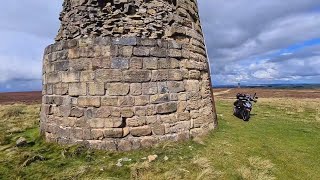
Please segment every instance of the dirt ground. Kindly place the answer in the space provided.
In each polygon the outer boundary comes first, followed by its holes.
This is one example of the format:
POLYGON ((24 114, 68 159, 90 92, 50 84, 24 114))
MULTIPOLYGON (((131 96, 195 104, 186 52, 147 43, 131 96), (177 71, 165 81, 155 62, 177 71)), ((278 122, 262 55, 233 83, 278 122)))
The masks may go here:
POLYGON ((35 91, 37 92, 16 92, 4 93, 0 93, 0 104, 13 104, 17 103, 30 104, 37 104, 41 103, 42 98, 42 94, 43 93, 35 91))
POLYGON ((220 98, 235 98, 236 94, 239 93, 252 94, 257 93, 257 96, 261 98, 296 98, 311 99, 320 98, 320 89, 273 89, 253 88, 239 88, 241 89, 236 88, 232 89, 224 88, 216 88, 218 89, 213 89, 213 90, 215 97, 220 98))
MULTIPOLYGON (((232 89, 224 88, 214 88, 213 91, 216 98, 230 99, 234 99, 237 93, 241 93, 252 94, 257 93, 257 96, 263 98, 301 98, 306 99, 310 98, 311 99, 320 98, 320 89, 274 89, 252 88, 242 88, 240 89, 236 88, 232 89)), ((41 103, 41 92, 15 92, 11 93, 0 93, 0 104, 12 104, 16 103, 33 104, 41 103)))

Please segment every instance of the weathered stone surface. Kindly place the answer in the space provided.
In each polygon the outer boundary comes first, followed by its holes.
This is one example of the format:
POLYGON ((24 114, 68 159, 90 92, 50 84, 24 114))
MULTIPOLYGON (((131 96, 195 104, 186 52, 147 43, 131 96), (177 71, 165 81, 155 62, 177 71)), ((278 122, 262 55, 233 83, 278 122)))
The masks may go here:
POLYGON ((118 145, 118 150, 121 151, 128 151, 132 150, 132 143, 130 141, 126 140, 121 140, 118 145))
POLYGON ((114 96, 116 97, 110 96, 112 97, 108 96, 106 97, 101 97, 101 105, 104 106, 117 106, 118 104, 118 97, 114 96))
POLYGON ((122 108, 121 111, 121 116, 126 118, 130 118, 134 116, 134 110, 131 108, 122 108))
POLYGON ((113 59, 112 57, 111 64, 111 68, 114 69, 128 69, 129 67, 129 59, 120 57, 114 57, 113 59))
POLYGON ((111 109, 112 108, 103 106, 101 107, 96 109, 95 112, 95 117, 98 118, 107 118, 111 116, 111 109))
POLYGON ((101 103, 101 101, 100 97, 90 97, 82 96, 78 98, 78 105, 81 107, 100 107, 101 103))
POLYGON ((141 96, 137 96, 133 98, 135 98, 134 101, 136 106, 144 106, 148 104, 149 104, 150 101, 150 97, 148 96, 145 95, 141 96))
POLYGON ((130 64, 130 69, 142 69, 143 65, 143 59, 141 58, 133 57, 132 59, 131 57, 130 64))
POLYGON ((105 95, 105 87, 104 83, 99 83, 95 82, 97 83, 88 83, 88 94, 92 96, 101 96, 105 95))
POLYGON ((130 94, 134 96, 137 96, 142 94, 142 84, 140 83, 134 83, 130 84, 130 94))
POLYGON ((68 91, 70 96, 85 96, 87 93, 87 87, 86 83, 70 83, 69 85, 69 89, 68 91))
POLYGON ((142 126, 146 124, 146 118, 144 117, 136 117, 132 118, 128 118, 126 122, 127 126, 131 127, 135 127, 142 126))
POLYGON ((121 70, 102 69, 98 69, 100 70, 96 70, 95 75, 95 80, 99 82, 118 82, 122 80, 122 74, 121 70))
POLYGON ((148 69, 154 70, 158 69, 158 59, 156 58, 144 58, 143 61, 143 68, 148 69))
POLYGON ((152 95, 157 93, 158 91, 158 87, 156 82, 150 82, 148 83, 142 83, 142 93, 145 95, 152 95))
POLYGON ((121 128, 108 128, 104 129, 104 137, 109 138, 119 138, 123 137, 123 129, 121 128))
POLYGON ((170 95, 168 94, 158 94, 154 95, 151 95, 150 98, 150 103, 154 104, 158 104, 168 102, 170 101, 170 95))
POLYGON ((118 98, 118 105, 121 107, 130 107, 134 106, 134 102, 135 104, 134 99, 135 101, 134 97, 126 96, 122 96, 118 98))
POLYGON ((145 70, 127 70, 129 71, 124 71, 123 74, 124 81, 132 83, 146 82, 150 81, 151 77, 151 71, 145 70))
POLYGON ((150 126, 143 126, 141 127, 134 127, 130 129, 130 132, 132 136, 140 137, 143 136, 148 136, 152 134, 152 131, 150 126))
POLYGON ((108 95, 113 96, 123 96, 128 94, 129 92, 129 84, 123 83, 108 83, 106 86, 107 91, 108 95))
POLYGON ((173 102, 168 102, 170 103, 165 103, 157 105, 156 110, 157 108, 157 113, 161 114, 165 114, 175 112, 177 111, 177 103, 173 102))
POLYGON ((167 85, 170 93, 177 93, 185 91, 184 83, 182 82, 173 81, 169 81, 168 83, 167 81, 167 85))
POLYGON ((138 56, 149 56, 150 54, 150 49, 148 47, 144 47, 143 46, 139 47, 135 47, 133 50, 133 55, 138 56))

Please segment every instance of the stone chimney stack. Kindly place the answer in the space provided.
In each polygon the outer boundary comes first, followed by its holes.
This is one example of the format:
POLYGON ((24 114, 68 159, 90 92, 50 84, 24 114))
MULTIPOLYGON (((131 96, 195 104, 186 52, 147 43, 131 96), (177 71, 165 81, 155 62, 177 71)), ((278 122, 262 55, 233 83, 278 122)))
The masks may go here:
POLYGON ((46 48, 43 63, 43 98, 41 112, 41 130, 47 141, 65 144, 74 144, 83 143, 91 148, 115 151, 127 151, 151 146, 163 141, 177 141, 184 140, 204 134, 213 129, 217 123, 213 96, 211 90, 210 76, 207 56, 198 13, 197 0, 65 0, 63 4, 63 10, 60 15, 61 25, 55 43, 46 48))

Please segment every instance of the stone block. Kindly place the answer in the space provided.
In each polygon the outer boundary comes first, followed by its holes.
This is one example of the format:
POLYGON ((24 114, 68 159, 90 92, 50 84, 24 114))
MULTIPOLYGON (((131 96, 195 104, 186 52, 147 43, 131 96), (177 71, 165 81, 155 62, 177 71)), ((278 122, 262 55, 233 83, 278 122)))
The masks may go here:
POLYGON ((143 68, 146 69, 154 70, 158 69, 158 58, 144 58, 143 61, 143 68))
POLYGON ((200 88, 200 84, 198 80, 185 80, 184 82, 186 90, 187 91, 192 91, 199 92, 200 88))
POLYGON ((189 112, 179 112, 181 113, 177 113, 177 115, 176 115, 178 120, 181 121, 188 121, 192 118, 191 117, 189 112))
POLYGON ((122 72, 121 70, 109 69, 99 69, 95 71, 95 80, 98 82, 118 82, 122 80, 122 72))
POLYGON ((165 94, 165 93, 169 93, 169 88, 168 90, 167 82, 157 82, 158 88, 158 93, 165 94))
POLYGON ((88 144, 89 148, 101 150, 105 150, 106 148, 105 142, 101 140, 89 140, 87 141, 89 145, 88 144))
POLYGON ((188 100, 187 103, 187 110, 199 110, 200 109, 202 105, 199 100, 188 100))
POLYGON ((101 97, 101 105, 104 106, 117 106, 118 104, 118 97, 112 97, 109 96, 105 97, 101 97))
POLYGON ((167 81, 168 88, 170 93, 177 93, 185 91, 184 83, 182 82, 173 81, 169 81, 168 83, 167 81))
POLYGON ((128 140, 120 140, 118 144, 118 150, 121 151, 128 151, 132 150, 132 143, 128 140))
POLYGON ((100 107, 101 105, 101 98, 99 97, 90 97, 80 96, 78 99, 78 106, 83 107, 100 107))
POLYGON ((130 64, 130 69, 142 69, 143 65, 143 61, 142 58, 134 57, 132 59, 131 57, 130 64))
POLYGON ((92 60, 88 58, 81 58, 79 59, 74 59, 69 61, 70 71, 78 72, 79 71, 86 71, 91 69, 91 64, 92 64, 91 62, 92 60))
POLYGON ((182 51, 178 49, 169 49, 168 56, 174 58, 182 58, 182 51))
POLYGON ((107 94, 111 96, 123 96, 128 95, 129 91, 130 87, 129 89, 129 84, 123 83, 108 83, 107 85, 106 83, 107 94))
POLYGON ((96 37, 95 39, 94 37, 93 43, 97 45, 102 46, 111 45, 111 38, 109 37, 96 37))
POLYGON ((111 68, 111 58, 109 57, 105 57, 107 58, 97 58, 91 59, 92 66, 92 70, 102 69, 106 69, 111 68))
POLYGON ((117 107, 111 107, 111 116, 114 117, 121 117, 121 109, 117 107))
POLYGON ((140 39, 139 45, 146 46, 156 46, 157 45, 157 41, 153 39, 147 38, 143 39, 140 39))
POLYGON ((104 137, 104 130, 102 129, 92 129, 91 132, 91 138, 94 140, 102 140, 104 137))
POLYGON ((174 126, 170 127, 169 126, 167 130, 166 128, 166 132, 169 133, 176 133, 180 132, 189 131, 190 129, 191 122, 189 121, 180 121, 182 122, 177 122, 174 126))
POLYGON ((181 71, 176 69, 172 69, 168 71, 168 80, 174 81, 178 81, 183 80, 183 75, 181 71))
POLYGON ((141 142, 141 147, 145 148, 154 146, 154 145, 158 143, 158 140, 154 137, 144 137, 140 139, 142 140, 141 141, 140 144, 141 142))
POLYGON ((114 140, 105 140, 105 144, 106 150, 113 151, 117 151, 117 146, 114 140))
POLYGON ((74 107, 71 109, 70 116, 73 117, 78 117, 79 118, 83 116, 84 114, 84 112, 83 108, 74 107))
POLYGON ((111 108, 109 107, 102 106, 102 107, 95 109, 95 117, 98 118, 107 118, 111 116, 111 108))
POLYGON ((80 78, 80 72, 61 72, 61 79, 62 81, 60 82, 67 83, 72 83, 79 82, 80 78))
POLYGON ((89 123, 90 128, 104 128, 105 126, 105 119, 101 118, 93 118, 95 119, 90 119, 88 123, 89 123))
POLYGON ((126 121, 126 125, 129 127, 137 127, 142 126, 146 124, 146 117, 134 117, 132 118, 128 118, 126 121))
POLYGON ((130 107, 134 106, 134 97, 126 96, 122 96, 118 98, 118 105, 122 107, 130 107))
POLYGON ((105 128, 118 128, 122 126, 123 126, 124 122, 123 123, 122 118, 118 117, 111 117, 109 118, 104 118, 104 124, 105 128))
POLYGON ((157 113, 162 114, 172 113, 177 111, 177 103, 175 102, 170 102, 166 103, 160 104, 156 106, 157 113))
POLYGON ((134 47, 133 51, 133 55, 137 56, 146 57, 150 55, 150 48, 141 46, 139 47, 134 47))
POLYGON ((161 115, 160 118, 160 122, 168 124, 172 124, 178 122, 178 121, 175 114, 170 114, 168 115, 161 115))
POLYGON ((190 70, 189 73, 189 79, 200 79, 201 75, 200 71, 196 70, 190 70))
POLYGON ((70 96, 83 96, 87 95, 87 87, 86 83, 71 83, 69 84, 69 88, 68 92, 70 96))
POLYGON ((68 84, 64 83, 56 83, 58 84, 54 84, 53 87, 53 94, 60 95, 64 95, 68 94, 68 90, 69 88, 68 84))
POLYGON ((133 46, 123 46, 119 48, 119 55, 125 57, 131 57, 133 53, 133 46))
POLYGON ((91 82, 92 83, 88 83, 88 94, 92 96, 101 96, 105 95, 105 87, 104 83, 100 83, 96 82, 95 83, 91 82))
POLYGON ((139 106, 141 107, 135 107, 135 115, 139 117, 142 117, 147 115, 146 110, 147 112, 147 107, 143 106, 139 106))
POLYGON ((165 133, 165 125, 164 125, 160 123, 156 123, 151 126, 152 128, 152 130, 153 134, 158 135, 164 135, 165 133))
POLYGON ((142 84, 140 83, 133 83, 131 84, 130 85, 130 95, 137 96, 142 94, 142 84))
POLYGON ((50 84, 51 83, 57 83, 61 82, 61 77, 60 73, 56 72, 54 72, 46 74, 46 80, 45 78, 46 83, 50 84))
POLYGON ((152 73, 152 81, 164 81, 168 80, 169 76, 169 70, 153 70, 152 73))
POLYGON ((113 57, 111 60, 111 68, 114 69, 128 69, 129 67, 129 59, 121 57, 113 57))
POLYGON ((69 68, 69 61, 57 61, 59 62, 55 62, 54 65, 54 70, 57 71, 67 71, 69 68))
POLYGON ((114 38, 112 39, 112 43, 115 45, 132 46, 137 45, 137 38, 135 37, 122 37, 120 38, 114 38))
POLYGON ((150 55, 156 57, 167 57, 167 55, 168 53, 166 48, 152 47, 150 50, 150 55))
POLYGON ((181 49, 182 47, 183 46, 176 41, 172 40, 170 41, 168 41, 168 47, 171 49, 181 49))
POLYGON ((125 127, 124 129, 123 127, 123 137, 124 137, 128 136, 130 132, 130 128, 129 127, 125 127))
POLYGON ((142 94, 146 95, 150 95, 157 94, 158 92, 158 87, 156 82, 150 82, 148 83, 142 83, 142 94))
POLYGON ((146 125, 147 126, 138 127, 134 127, 130 129, 130 131, 131 135, 135 137, 148 136, 152 134, 152 130, 150 126, 146 125))
POLYGON ((132 108, 122 108, 121 111, 121 116, 125 118, 132 118, 134 116, 134 112, 132 108))
POLYGON ((147 70, 128 70, 123 72, 124 76, 124 80, 127 82, 134 83, 144 82, 147 82, 151 80, 151 71, 147 70))
POLYGON ((158 94, 154 95, 151 95, 150 98, 150 103, 154 104, 158 104, 168 102, 170 101, 170 97, 169 94, 158 94))
POLYGON ((121 128, 108 128, 104 129, 104 137, 109 138, 119 138, 123 137, 123 129, 121 128))
POLYGON ((144 106, 148 104, 149 104, 150 100, 150 97, 146 95, 141 95, 143 96, 139 96, 133 97, 136 99, 134 101, 136 106, 144 106))

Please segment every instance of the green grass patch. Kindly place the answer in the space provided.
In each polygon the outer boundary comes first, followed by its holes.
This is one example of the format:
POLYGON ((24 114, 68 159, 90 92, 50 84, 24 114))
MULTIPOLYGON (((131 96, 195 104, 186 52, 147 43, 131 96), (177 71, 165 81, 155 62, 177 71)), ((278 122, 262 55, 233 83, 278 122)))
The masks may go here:
POLYGON ((0 106, 0 179, 160 179, 258 179, 262 180, 281 179, 320 179, 319 167, 320 163, 320 131, 319 110, 312 106, 307 106, 308 102, 301 107, 284 100, 269 99, 255 105, 252 118, 249 122, 244 122, 232 116, 232 101, 218 100, 217 107, 219 122, 219 128, 204 138, 181 143, 164 143, 153 148, 125 153, 106 152, 87 149, 81 146, 61 146, 45 142, 40 136, 38 127, 39 117, 39 107, 35 105, 12 105, 0 106), (29 144, 25 147, 15 147, 15 141, 20 137, 25 137, 29 144), (157 159, 150 163, 144 158, 154 154, 159 155, 157 159), (121 168, 116 165, 121 158, 130 159, 122 162, 121 168), (276 103, 281 100, 280 104, 276 103))

